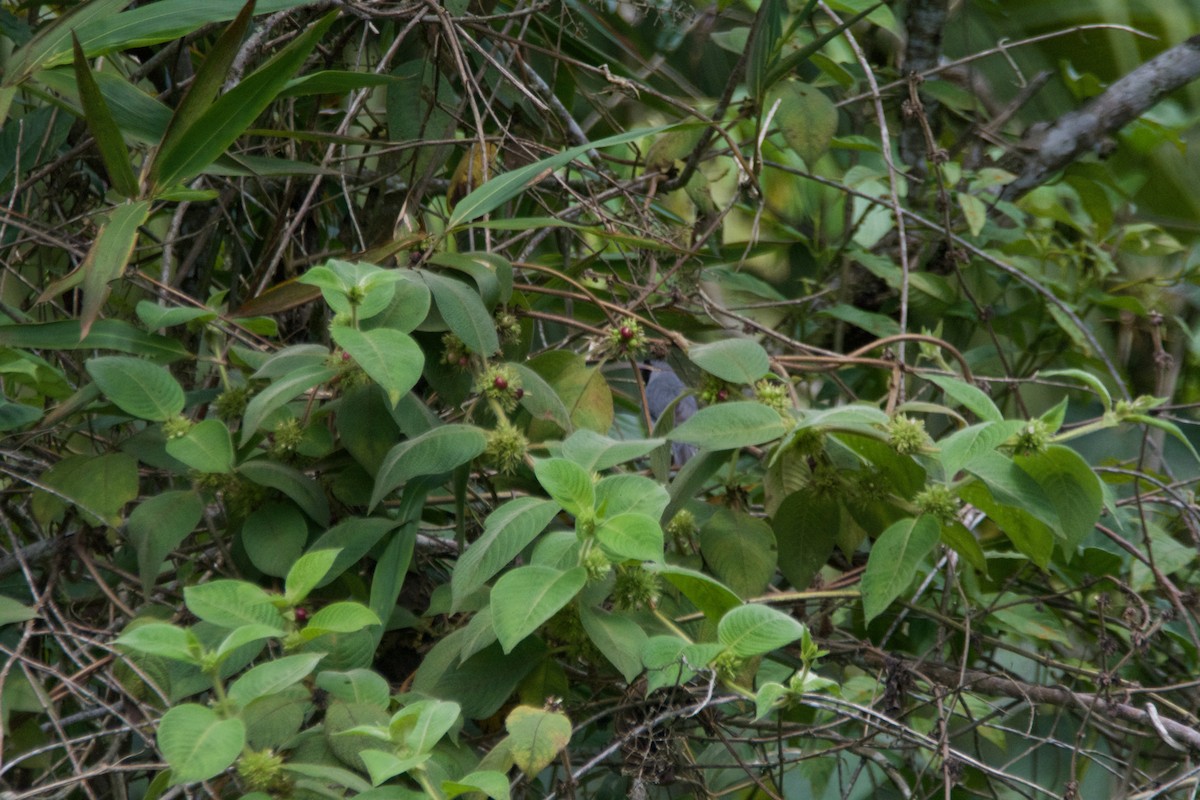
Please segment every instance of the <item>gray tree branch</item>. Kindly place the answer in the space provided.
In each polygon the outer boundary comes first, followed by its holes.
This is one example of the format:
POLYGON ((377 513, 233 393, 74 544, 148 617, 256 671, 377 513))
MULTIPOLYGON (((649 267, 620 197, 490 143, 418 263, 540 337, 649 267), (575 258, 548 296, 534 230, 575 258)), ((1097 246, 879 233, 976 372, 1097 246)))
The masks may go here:
POLYGON ((1019 176, 1001 191, 1001 199, 1012 200, 1044 182, 1053 174, 1089 151, 1098 151, 1107 137, 1155 105, 1166 94, 1200 77, 1200 35, 1196 35, 1155 57, 1118 80, 1103 93, 1078 110, 1066 114, 1048 127, 1032 130, 1020 144, 1020 148, 1032 154, 1019 176))

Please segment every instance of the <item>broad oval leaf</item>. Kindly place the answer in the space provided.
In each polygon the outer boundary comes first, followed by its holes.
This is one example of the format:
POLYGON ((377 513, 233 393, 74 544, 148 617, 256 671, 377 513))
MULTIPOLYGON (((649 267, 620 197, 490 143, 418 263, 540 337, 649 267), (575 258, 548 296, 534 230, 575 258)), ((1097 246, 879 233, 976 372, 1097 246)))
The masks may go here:
POLYGON ((576 463, 563 458, 551 458, 537 461, 534 466, 534 472, 539 482, 548 494, 569 513, 577 517, 586 512, 590 513, 595 507, 595 486, 590 473, 576 463))
POLYGON ((388 328, 380 328, 364 331, 336 324, 332 329, 332 337, 341 348, 351 355, 368 376, 383 388, 394 407, 399 401, 401 396, 416 384, 424 367, 424 356, 420 348, 408 334, 388 328))
POLYGON ((459 557, 451 577, 451 611, 459 610, 463 601, 507 564, 542 532, 560 511, 559 504, 541 498, 525 497, 510 501, 501 506, 487 518, 483 534, 459 557))
POLYGON ((731 610, 722 617, 717 629, 718 641, 730 652, 741 658, 748 658, 765 654, 796 641, 804 635, 805 625, 787 614, 767 606, 756 604, 746 604, 731 610))
POLYGON ((293 605, 302 602, 314 588, 321 584, 333 567, 341 553, 341 549, 316 549, 305 554, 296 560, 286 575, 285 584, 285 598, 293 605))
POLYGON ((497 638, 506 654, 571 601, 586 584, 587 574, 583 566, 564 571, 542 566, 523 566, 508 572, 498 580, 491 593, 490 605, 497 638))
POLYGON ((139 572, 143 587, 148 593, 158 577, 161 566, 168 556, 198 525, 204 513, 204 503, 199 494, 193 491, 169 491, 147 499, 136 507, 130 514, 127 525, 127 532, 136 549, 139 572))
POLYGON ((499 350, 500 346, 495 324, 490 313, 476 290, 461 281, 431 272, 419 273, 432 293, 438 311, 452 332, 459 337, 471 351, 487 357, 499 350))
POLYGON ((178 417, 184 407, 185 399, 182 387, 167 369, 142 359, 126 356, 105 356, 89 359, 86 363, 86 369, 106 396, 123 411, 137 418, 152 421, 162 422, 178 417))
POLYGON ((338 374, 338 370, 320 363, 295 370, 275 381, 252 398, 248 403, 242 419, 241 435, 243 444, 249 441, 270 414, 299 395, 328 380, 338 374))
POLYGON ((229 687, 228 698, 240 706, 245 706, 254 700, 283 690, 308 676, 316 667, 319 661, 326 656, 322 653, 305 653, 295 655, 283 656, 254 667, 242 675, 229 687))
POLYGON ((182 436, 167 441, 165 446, 167 453, 197 472, 226 474, 233 471, 235 454, 231 435, 225 423, 219 419, 211 418, 197 423, 182 436))
POLYGON ((202 620, 224 628, 233 629, 246 625, 261 624, 283 629, 284 623, 282 616, 273 604, 271 596, 255 585, 244 581, 222 579, 184 588, 184 601, 189 611, 202 620))
POLYGON ((207 780, 221 773, 237 759, 245 745, 245 725, 240 719, 222 719, 211 709, 195 704, 183 704, 168 710, 159 723, 157 734, 158 747, 171 768, 171 785, 207 780))
POLYGON ((376 479, 369 506, 371 510, 395 489, 414 477, 422 475, 441 475, 469 462, 485 450, 487 442, 486 434, 480 429, 469 425, 451 424, 435 428, 415 438, 400 443, 389 450, 381 465, 376 479))
POLYGON ((664 539, 662 530, 656 518, 638 513, 623 513, 603 520, 595 529, 595 537, 605 551, 618 560, 661 561, 663 557, 664 539))
POLYGON ((896 522, 881 534, 872 546, 861 582, 864 617, 868 623, 881 613, 908 588, 918 574, 918 568, 921 562, 937 545, 940 539, 940 525, 932 515, 923 515, 915 519, 909 518, 896 522))
POLYGON ((802 158, 809 169, 813 169, 816 162, 829 148, 838 127, 838 114, 836 106, 822 91, 806 83, 785 81, 775 87, 765 105, 768 109, 775 101, 780 102, 775 118, 786 143, 802 158))
POLYGON ((719 404, 701 409, 668 434, 668 439, 712 450, 726 450, 761 444, 780 438, 787 432, 788 426, 775 409, 754 401, 740 401, 719 404))
POLYGON ((571 720, 564 714, 530 706, 515 707, 508 715, 505 725, 509 734, 510 750, 514 761, 528 777, 533 778, 552 762, 570 741, 572 730, 571 720))
POLYGON ((749 339, 737 338, 726 338, 714 342, 692 346, 687 353, 689 359, 707 372, 727 382, 738 384, 751 384, 763 377, 770 369, 769 357, 761 345, 749 339))

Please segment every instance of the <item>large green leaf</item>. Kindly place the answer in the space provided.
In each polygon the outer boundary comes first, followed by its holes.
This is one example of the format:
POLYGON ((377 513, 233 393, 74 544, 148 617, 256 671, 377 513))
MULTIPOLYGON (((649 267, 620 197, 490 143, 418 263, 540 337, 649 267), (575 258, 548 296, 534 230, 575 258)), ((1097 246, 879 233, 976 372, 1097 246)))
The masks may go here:
POLYGON ((661 561, 663 557, 664 537, 657 518, 636 512, 619 514, 605 519, 595 528, 595 538, 610 556, 618 560, 661 561))
POLYGON ((128 536, 136 549, 139 573, 144 591, 148 593, 158 578, 160 568, 167 557, 198 525, 203 515, 204 502, 195 491, 168 491, 146 499, 130 513, 127 525, 128 536))
POLYGON ((97 526, 120 526, 120 513, 124 506, 137 498, 139 487, 138 465, 134 459, 123 453, 110 453, 100 456, 72 456, 65 458, 40 476, 41 482, 57 492, 54 496, 46 492, 35 492, 33 499, 34 517, 44 524, 61 518, 67 503, 74 505, 81 513, 87 524, 97 526))
MULTIPOLYGON (((541 376, 559 397, 569 416, 570 424, 577 428, 589 429, 604 434, 608 433, 614 420, 614 412, 612 392, 599 369, 588 366, 583 357, 568 350, 554 350, 537 355, 528 362, 528 367, 541 376)), ((529 432, 531 440, 539 440, 543 438, 558 437, 558 425, 534 421, 529 432)))
POLYGON ((211 709, 195 704, 183 704, 168 710, 159 722, 157 734, 158 747, 171 768, 171 785, 207 780, 216 776, 232 764, 241 753, 245 742, 245 725, 239 718, 222 719, 211 709))
POLYGON ((923 560, 938 545, 940 538, 940 527, 935 518, 929 515, 923 515, 917 518, 904 519, 894 524, 881 534, 872 547, 862 579, 862 592, 864 616, 868 622, 880 614, 898 597, 905 592, 919 573, 918 568, 923 560))
POLYGON ((302 65, 321 37, 333 22, 337 14, 330 14, 323 18, 294 40, 261 67, 220 97, 173 140, 160 150, 151 169, 151 182, 157 187, 166 187, 189 180, 222 155, 229 146, 235 142, 278 95, 302 65))
POLYGON ((370 378, 383 388, 393 406, 399 402, 401 396, 412 388, 420 378, 424 365, 424 356, 420 348, 410 336, 397 330, 383 328, 361 331, 347 326, 335 325, 332 329, 332 336, 335 342, 351 356, 370 378))
POLYGON ((144 332, 121 320, 97 320, 86 333, 77 319, 57 322, 0 325, 0 346, 34 349, 75 350, 112 350, 140 355, 166 364, 189 357, 189 353, 177 339, 144 332))
MULTIPOLYGON (((38 70, 48 67, 58 58, 64 63, 69 60, 72 53, 72 38, 75 33, 117 15, 132 0, 94 0, 76 5, 54 20, 40 27, 36 34, 9 57, 3 82, 3 87, 13 87, 21 83, 38 70)), ((0 103, 0 125, 5 121, 7 114, 7 103, 0 103)), ((86 42, 89 38, 85 35, 81 38, 86 42)))
POLYGON ((593 511, 595 504, 595 485, 591 474, 577 464, 564 458, 553 458, 535 461, 534 472, 539 482, 552 499, 570 514, 577 517, 593 511))
POLYGON ((294 468, 284 464, 260 458, 245 462, 236 469, 240 474, 257 484, 279 490, 290 498, 315 521, 322 525, 328 524, 330 514, 328 501, 320 484, 314 479, 294 468))
POLYGON ((438 311, 448 327, 473 352, 488 357, 500 349, 500 345, 495 324, 479 293, 464 282, 432 272, 425 271, 420 274, 430 290, 438 311))
POLYGON ((838 111, 833 102, 819 89, 806 83, 786 81, 776 85, 766 102, 768 108, 778 101, 779 105, 774 120, 788 146, 803 159, 806 166, 811 170, 821 156, 827 152, 837 130, 838 122, 838 111))
POLYGON ((306 678, 316 667, 325 654, 319 653, 307 653, 279 657, 251 669, 238 678, 229 688, 228 695, 229 699, 240 706, 245 706, 254 700, 283 690, 306 678))
POLYGON ((328 380, 338 374, 338 370, 321 363, 297 369, 269 385, 250 400, 243 415, 241 431, 243 444, 248 442, 269 415, 299 395, 328 380))
POLYGON ((90 359, 86 363, 87 370, 107 397, 122 410, 134 417, 154 421, 166 421, 177 417, 183 409, 185 400, 183 389, 175 378, 164 368, 141 359, 124 356, 108 356, 90 359))
POLYGON ((440 426, 420 436, 400 443, 391 448, 380 466, 370 502, 371 510, 396 488, 418 475, 441 475, 469 462, 485 450, 487 440, 486 435, 481 429, 466 425, 455 424, 440 426))
POLYGON ((280 629, 284 627, 283 618, 272 601, 272 597, 254 584, 236 580, 214 580, 184 588, 184 600, 190 612, 202 620, 224 628, 234 629, 244 625, 266 625, 280 629))
POLYGON ((264 574, 274 577, 284 577, 302 552, 309 533, 307 521, 293 502, 269 502, 258 507, 243 521, 240 532, 241 544, 252 564, 264 574))
POLYGON ((733 509, 721 508, 716 511, 700 529, 701 554, 716 576, 724 583, 744 598, 754 597, 762 592, 775 574, 777 560, 775 536, 770 526, 761 519, 733 509))
POLYGON ((732 609, 722 617, 717 630, 718 640, 728 651, 741 658, 748 658, 768 653, 800 639, 805 633, 805 625, 787 614, 764 605, 747 604, 732 609))
POLYGON ((1100 480, 1091 468, 1075 450, 1059 445, 1053 445, 1040 454, 1014 457, 1014 462, 1040 486, 1057 512, 1060 525, 1054 529, 1060 537, 1063 551, 1069 559, 1087 536, 1092 533, 1103 509, 1104 493, 1100 480))
POLYGON ((499 642, 505 653, 509 653, 523 640, 570 602, 586 584, 587 574, 583 566, 564 571, 542 566, 523 566, 508 572, 498 580, 491 593, 490 602, 493 622, 499 642))
POLYGON ((584 630, 597 649, 621 674, 631 684, 643 670, 641 655, 648 637, 639 625, 627 615, 586 608, 580 608, 580 617, 584 630))
POLYGON ((219 419, 211 418, 197 423, 182 436, 168 440, 165 446, 168 454, 200 473, 216 473, 227 474, 233 470, 235 459, 235 453, 231 435, 225 423, 219 419))
POLYGON ((668 434, 668 439, 713 450, 725 450, 761 444, 780 438, 787 432, 788 427, 775 409, 754 401, 741 401, 718 404, 701 409, 668 434))
POLYGON ((459 557, 451 577, 451 609, 455 611, 460 609, 464 600, 507 564, 542 532, 560 511, 559 505, 551 501, 533 497, 525 497, 512 500, 502 505, 487 518, 483 534, 459 557))
POLYGON ((718 621, 731 609, 741 605, 742 599, 729 588, 715 579, 701 572, 676 565, 651 563, 646 565, 646 569, 660 575, 677 589, 700 611, 712 622, 718 621))
POLYGON ((687 354, 689 359, 707 372, 725 381, 737 384, 751 384, 764 376, 771 369, 767 352, 756 341, 739 338, 726 338, 711 343, 695 345, 689 349, 687 354))

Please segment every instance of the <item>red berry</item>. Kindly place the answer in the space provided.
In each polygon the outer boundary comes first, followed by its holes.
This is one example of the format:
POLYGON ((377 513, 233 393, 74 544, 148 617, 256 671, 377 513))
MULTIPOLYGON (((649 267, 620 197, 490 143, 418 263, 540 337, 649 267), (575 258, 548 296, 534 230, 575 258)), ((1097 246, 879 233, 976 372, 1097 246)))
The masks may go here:
POLYGON ((458 360, 458 364, 460 367, 464 367, 468 366, 469 360, 467 356, 463 354, 458 360))
POLYGON ((309 617, 309 612, 304 608, 298 607, 294 609, 294 615, 297 622, 305 622, 309 617))
POLYGON ((630 340, 634 337, 634 333, 632 329, 628 326, 622 326, 619 330, 619 334, 622 339, 626 341, 630 340))
POLYGON ((349 353, 343 351, 341 355, 341 359, 343 363, 347 363, 352 359, 349 353))
POLYGON ((517 400, 521 400, 524 395, 524 390, 521 388, 517 388, 514 392, 514 396, 517 400))
POLYGON ((729 394, 727 389, 721 388, 717 393, 717 399, 722 402, 728 400, 729 394))
POLYGON ((493 384, 494 388, 499 391, 504 391, 508 389, 508 381, 503 376, 497 375, 494 379, 493 384))

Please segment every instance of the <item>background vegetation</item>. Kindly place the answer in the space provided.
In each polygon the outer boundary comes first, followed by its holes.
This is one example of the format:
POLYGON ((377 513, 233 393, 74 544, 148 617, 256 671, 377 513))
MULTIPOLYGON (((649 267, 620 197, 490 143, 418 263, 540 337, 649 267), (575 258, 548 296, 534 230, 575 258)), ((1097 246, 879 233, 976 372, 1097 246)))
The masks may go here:
POLYGON ((1195 136, 1198 14, 1190 3, 799 0, 701 3, 131 0, 5 3, 0 4, 0 781, 6 798, 329 797, 1195 797, 1200 744, 1195 417, 1198 205, 1195 136), (666 359, 701 407, 689 417, 648 413, 646 362, 666 359))

